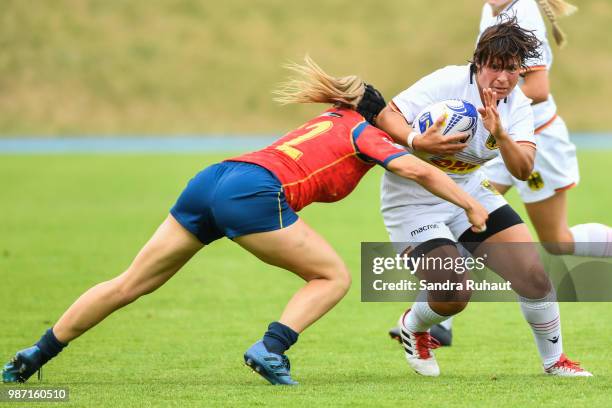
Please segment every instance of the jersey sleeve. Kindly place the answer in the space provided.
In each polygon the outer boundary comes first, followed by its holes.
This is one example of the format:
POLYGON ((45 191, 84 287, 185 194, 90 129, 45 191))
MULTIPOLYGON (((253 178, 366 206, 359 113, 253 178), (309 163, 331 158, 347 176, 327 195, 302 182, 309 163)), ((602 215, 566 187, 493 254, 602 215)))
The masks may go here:
POLYGON ((362 159, 378 164, 386 168, 390 161, 398 157, 409 154, 409 152, 395 144, 389 136, 381 130, 374 127, 366 123, 362 130, 358 128, 353 132, 353 143, 357 152, 362 159))
POLYGON ((530 145, 536 148, 536 140, 534 134, 534 118, 532 106, 530 104, 530 100, 523 95, 516 103, 516 106, 512 109, 512 113, 510 118, 510 122, 508 128, 508 133, 513 140, 518 143, 530 145))
POLYGON ((537 4, 535 1, 526 1, 517 4, 516 16, 519 24, 522 28, 533 32, 534 34, 541 43, 538 49, 541 55, 537 58, 529 59, 525 61, 526 71, 531 71, 546 70, 548 66, 545 47, 548 42, 547 35, 546 26, 543 19, 537 4))
POLYGON ((445 74, 445 69, 443 68, 432 73, 424 77, 402 92, 393 98, 391 104, 391 108, 402 114, 410 125, 419 113, 425 108, 433 103, 437 102, 442 99, 440 95, 443 91, 442 87, 448 82, 444 80, 445 74))
POLYGON ((476 48, 482 34, 493 22, 494 17, 492 15, 492 11, 491 6, 487 3, 485 3, 482 10, 479 28, 479 33, 476 39, 474 46, 476 48))

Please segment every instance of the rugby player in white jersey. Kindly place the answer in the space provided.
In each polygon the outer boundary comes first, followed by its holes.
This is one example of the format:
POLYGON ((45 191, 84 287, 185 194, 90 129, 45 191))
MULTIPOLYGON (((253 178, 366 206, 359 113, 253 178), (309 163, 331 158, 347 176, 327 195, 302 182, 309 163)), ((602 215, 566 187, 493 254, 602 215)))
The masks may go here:
MULTIPOLYGON (((579 184, 579 173, 575 145, 570 141, 567 127, 557 112, 555 101, 551 94, 548 73, 552 65, 553 57, 542 12, 552 25, 554 39, 559 47, 565 44, 565 36, 558 26, 557 18, 573 13, 577 9, 562 0, 486 0, 482 10, 479 36, 487 28, 498 23, 508 16, 515 17, 522 28, 532 30, 541 43, 539 51, 540 57, 527 61, 520 86, 525 95, 532 100, 535 131, 538 148, 533 171, 527 180, 523 181, 511 175, 500 156, 486 163, 485 172, 490 182, 501 194, 505 194, 512 186, 516 187, 539 239, 550 253, 555 254, 600 257, 612 257, 612 227, 599 223, 578 224, 570 228, 567 219, 567 191, 579 184)), ((444 345, 450 345, 452 338, 452 318, 431 328, 431 334, 444 345)), ((395 329, 390 332, 392 337, 399 336, 399 331, 395 329)))
POLYGON ((575 145, 570 142, 567 128, 561 117, 557 115, 557 107, 551 94, 548 73, 551 67, 553 58, 551 48, 547 38, 546 26, 538 7, 538 3, 552 25, 554 37, 559 45, 564 44, 564 36, 556 22, 556 17, 570 13, 576 9, 562 0, 522 0, 488 0, 483 8, 480 26, 480 35, 489 27, 500 22, 505 15, 515 17, 520 26, 533 32, 540 41, 540 58, 527 60, 524 75, 524 80, 520 86, 525 95, 532 99, 535 131, 537 138, 538 150, 534 166, 534 170, 526 181, 520 180, 512 176, 505 167, 502 160, 496 159, 486 164, 486 174, 493 185, 503 194, 512 186, 516 187, 540 240, 548 251, 554 254, 571 254, 581 256, 612 257, 612 230, 609 226, 597 223, 591 223, 576 225, 570 228, 567 222, 567 204, 566 191, 579 183, 579 176, 575 145))
MULTIPOLYGON (((462 243, 476 258, 493 249, 496 243, 528 243, 533 241, 525 224, 488 182, 481 166, 499 155, 510 173, 519 180, 525 180, 532 174, 536 150, 531 102, 517 86, 521 70, 529 60, 539 57, 539 41, 533 34, 517 25, 515 20, 508 20, 483 31, 470 65, 445 67, 423 78, 395 97, 377 118, 377 126, 425 160, 444 170, 465 190, 478 200, 490 213, 485 230, 475 233, 460 209, 437 198, 416 184, 405 181, 388 172, 384 176, 382 186, 382 212, 389 235, 400 251, 414 257, 460 257, 456 242, 462 243), (435 102, 452 98, 466 100, 478 108, 480 117, 476 134, 465 143, 458 142, 463 135, 447 137, 440 133, 441 118, 421 136, 413 131, 411 124, 420 111, 435 102)), ((573 376, 588 376, 592 375, 564 356, 558 305, 555 293, 540 261, 535 245, 509 245, 487 259, 488 266, 510 283, 519 296, 521 310, 532 328, 545 372, 552 375, 573 376)), ((408 363, 417 373, 428 376, 439 376, 439 367, 431 350, 439 344, 429 334, 429 328, 464 310, 470 296, 469 290, 424 292, 416 303, 399 318, 401 337, 408 363)), ((451 274, 449 270, 429 271, 428 278, 435 280, 442 276, 459 281, 466 279, 465 275, 451 274)))

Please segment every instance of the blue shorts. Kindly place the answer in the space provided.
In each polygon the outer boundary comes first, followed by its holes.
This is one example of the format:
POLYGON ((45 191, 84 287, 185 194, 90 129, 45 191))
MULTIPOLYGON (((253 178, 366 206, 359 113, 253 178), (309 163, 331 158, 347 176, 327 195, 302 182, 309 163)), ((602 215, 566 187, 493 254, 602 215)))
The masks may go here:
POLYGON ((192 178, 169 213, 186 229, 198 238, 202 243, 207 244, 225 236, 231 238, 253 233, 277 230, 293 224, 298 218, 297 214, 290 208, 286 200, 281 183, 276 176, 266 169, 254 164, 242 162, 222 162, 208 167, 192 178))

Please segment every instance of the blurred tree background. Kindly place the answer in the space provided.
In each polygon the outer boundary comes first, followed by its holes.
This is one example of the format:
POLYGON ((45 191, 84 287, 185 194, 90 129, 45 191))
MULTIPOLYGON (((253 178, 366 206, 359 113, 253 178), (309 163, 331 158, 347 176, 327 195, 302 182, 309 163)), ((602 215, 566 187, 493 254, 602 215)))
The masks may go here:
MULTIPOLYGON (((363 0, 257 1, 235 0, 56 0, 40 1, 3 0, 0 18, 0 136, 29 135, 152 134, 170 135, 211 133, 236 134, 281 134, 321 110, 321 106, 279 106, 271 101, 271 92, 288 74, 281 66, 288 61, 299 61, 307 52, 332 75, 358 74, 381 89, 389 99, 423 75, 445 65, 465 63, 471 54, 478 31, 482 0, 363 0)), ((560 22, 570 41, 564 50, 554 47, 555 59, 551 76, 554 94, 562 114, 572 131, 610 131, 612 126, 603 120, 607 115, 607 98, 612 92, 612 55, 609 48, 612 41, 612 0, 576 0, 580 12, 560 22)))

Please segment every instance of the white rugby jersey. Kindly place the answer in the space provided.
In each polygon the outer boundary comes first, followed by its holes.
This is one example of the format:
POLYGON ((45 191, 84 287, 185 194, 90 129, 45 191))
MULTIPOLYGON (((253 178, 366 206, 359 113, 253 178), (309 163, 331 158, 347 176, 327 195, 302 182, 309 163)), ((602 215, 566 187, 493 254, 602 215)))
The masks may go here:
MULTIPOLYGON (((526 65, 531 70, 546 70, 550 71, 553 59, 551 48, 547 36, 546 26, 543 19, 537 4, 534 0, 514 0, 497 16, 493 16, 493 11, 491 6, 486 3, 483 7, 480 25, 479 39, 485 29, 498 23, 503 16, 516 17, 518 23, 523 29, 532 30, 541 43, 539 50, 541 54, 541 58, 526 61, 526 65)), ((548 99, 532 106, 534 113, 534 125, 537 128, 551 121, 556 116, 557 108, 553 97, 549 94, 548 99)))
MULTIPOLYGON (((433 103, 448 99, 462 99, 471 103, 477 108, 483 107, 478 88, 475 75, 471 75, 469 65, 449 66, 436 71, 420 80, 410 87, 392 99, 392 107, 402 113, 407 122, 411 124, 418 114, 425 108, 433 103)), ((416 153, 419 157, 443 170, 457 181, 466 178, 483 164, 499 155, 499 150, 495 140, 485 128, 479 115, 476 133, 468 142, 464 150, 451 156, 434 155, 420 152, 416 153)), ((517 85, 508 97, 498 102, 498 109, 503 127, 513 140, 519 143, 527 143, 535 146, 533 114, 531 106, 531 100, 527 98, 517 85)))

